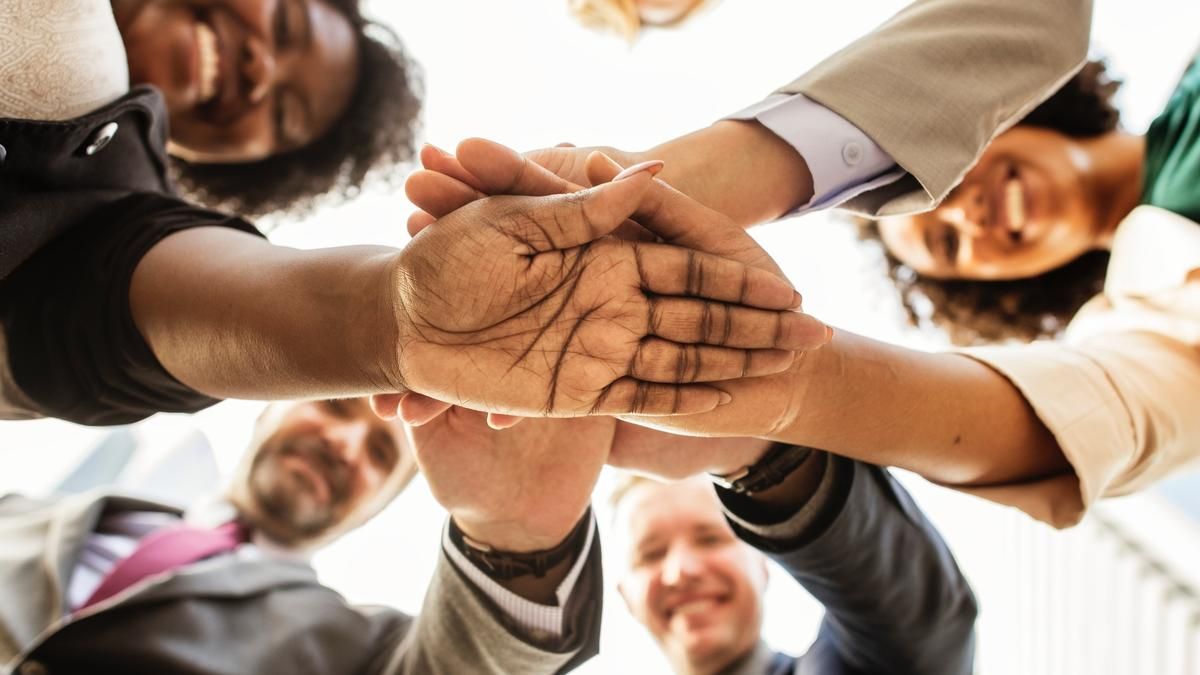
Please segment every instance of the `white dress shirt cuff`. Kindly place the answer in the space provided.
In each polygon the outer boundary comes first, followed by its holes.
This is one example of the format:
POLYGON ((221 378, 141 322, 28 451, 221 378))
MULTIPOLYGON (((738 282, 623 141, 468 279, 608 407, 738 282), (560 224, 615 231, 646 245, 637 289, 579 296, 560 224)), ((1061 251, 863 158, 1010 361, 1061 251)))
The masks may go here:
POLYGON ((556 590, 557 606, 542 605, 526 599, 505 588, 490 577, 462 554, 450 539, 448 524, 443 533, 443 549, 454 565, 504 612, 520 626, 528 631, 537 639, 562 638, 564 631, 564 610, 586 563, 592 546, 595 533, 594 515, 589 511, 588 519, 593 521, 589 524, 585 541, 571 569, 556 590))
POLYGON ((894 182, 905 175, 894 159, 857 127, 840 115, 802 95, 775 94, 724 119, 733 120, 756 120, 792 146, 805 160, 813 179, 813 198, 787 215, 796 215, 838 206, 863 193, 894 182))

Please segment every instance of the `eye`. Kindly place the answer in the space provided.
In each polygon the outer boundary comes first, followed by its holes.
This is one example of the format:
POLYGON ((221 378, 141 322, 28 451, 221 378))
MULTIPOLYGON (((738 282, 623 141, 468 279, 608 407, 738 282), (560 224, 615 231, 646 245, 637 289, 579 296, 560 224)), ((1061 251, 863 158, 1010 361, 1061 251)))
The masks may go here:
POLYGON ((956 229, 952 227, 947 227, 942 231, 941 242, 945 257, 949 263, 953 264, 957 262, 960 241, 958 233, 956 229))
POLYGON ((662 559, 665 555, 665 549, 657 547, 644 550, 638 552, 636 560, 636 565, 643 565, 655 562, 662 559))
POLYGON ((372 434, 368 450, 371 463, 381 471, 388 472, 394 468, 398 461, 398 449, 383 432, 372 434))

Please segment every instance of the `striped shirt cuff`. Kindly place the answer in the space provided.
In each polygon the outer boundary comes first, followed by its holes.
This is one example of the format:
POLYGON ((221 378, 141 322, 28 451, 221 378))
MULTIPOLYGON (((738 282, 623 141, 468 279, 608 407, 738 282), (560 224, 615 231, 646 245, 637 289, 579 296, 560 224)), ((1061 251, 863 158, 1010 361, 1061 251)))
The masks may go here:
POLYGON ((449 522, 443 531, 443 549, 457 569, 461 572, 518 625, 529 632, 535 640, 540 641, 562 638, 564 631, 564 610, 589 556, 595 534, 594 516, 590 510, 587 517, 591 522, 584 543, 567 575, 556 590, 557 606, 542 605, 526 599, 505 588, 473 563, 454 545, 449 536, 449 522))

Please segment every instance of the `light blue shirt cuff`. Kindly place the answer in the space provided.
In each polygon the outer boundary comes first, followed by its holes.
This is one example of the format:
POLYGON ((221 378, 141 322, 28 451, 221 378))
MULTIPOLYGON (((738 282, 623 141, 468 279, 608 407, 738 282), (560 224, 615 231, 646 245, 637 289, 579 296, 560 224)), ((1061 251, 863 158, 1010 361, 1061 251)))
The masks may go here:
POLYGON ((775 94, 724 119, 745 121, 756 120, 788 143, 805 159, 813 179, 814 198, 786 215, 797 215, 823 209, 836 207, 861 194, 899 180, 906 172, 896 164, 895 160, 856 126, 838 114, 803 95, 775 94))

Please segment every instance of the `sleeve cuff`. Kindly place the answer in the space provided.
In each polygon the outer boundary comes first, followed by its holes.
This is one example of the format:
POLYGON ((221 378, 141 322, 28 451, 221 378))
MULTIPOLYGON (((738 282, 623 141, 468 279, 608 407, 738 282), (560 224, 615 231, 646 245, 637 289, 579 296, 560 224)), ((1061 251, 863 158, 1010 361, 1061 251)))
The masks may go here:
POLYGON ((443 532, 442 546, 451 563, 520 627, 525 630, 538 642, 560 639, 565 635, 565 609, 586 564, 595 536, 594 514, 590 510, 585 516, 591 523, 582 547, 576 554, 575 560, 569 572, 556 590, 557 606, 542 605, 526 599, 505 588, 464 556, 450 539, 448 523, 443 532))
POLYGON ((856 126, 828 108, 800 94, 775 94, 760 102, 736 112, 724 119, 747 121, 755 120, 789 143, 805 160, 813 178, 814 197, 806 204, 802 205, 788 215, 796 215, 838 206, 863 193, 895 182, 907 174, 885 151, 856 126))
POLYGON ((1056 440, 1075 474, 1027 482, 967 489, 971 493, 1019 508, 1034 517, 1057 527, 1067 527, 1078 522, 1090 506, 1107 492, 1110 485, 1122 475, 1130 463, 1137 443, 1129 413, 1106 372, 1094 359, 1075 349, 1059 344, 1033 344, 1016 349, 997 347, 962 350, 962 354, 983 363, 1005 377, 1015 386, 1056 440))
POLYGON ((769 549, 785 550, 816 538, 833 519, 845 503, 846 493, 844 484, 848 478, 843 466, 846 460, 829 454, 821 480, 811 498, 798 510, 785 520, 778 522, 767 522, 755 513, 753 501, 728 490, 717 487, 718 495, 725 509, 726 516, 734 526, 734 530, 757 540, 756 544, 769 549))

